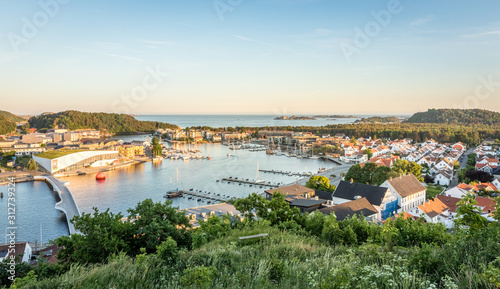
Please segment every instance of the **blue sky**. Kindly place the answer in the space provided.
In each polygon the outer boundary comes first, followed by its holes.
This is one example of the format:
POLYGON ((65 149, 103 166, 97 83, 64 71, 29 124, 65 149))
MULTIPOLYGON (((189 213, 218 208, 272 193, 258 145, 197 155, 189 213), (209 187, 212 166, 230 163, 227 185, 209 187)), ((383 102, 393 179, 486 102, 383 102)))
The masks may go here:
POLYGON ((0 0, 0 77, 1 109, 20 114, 34 114, 72 109, 87 111, 121 112, 141 114, 278 114, 353 113, 406 114, 433 108, 482 108, 500 111, 500 1, 407 1, 257 0, 93 1, 60 0, 18 1, 0 0), (373 13, 390 17, 379 23, 373 13), (345 54, 345 47, 356 50, 348 58, 345 54), (40 3, 47 3, 45 10, 40 3))

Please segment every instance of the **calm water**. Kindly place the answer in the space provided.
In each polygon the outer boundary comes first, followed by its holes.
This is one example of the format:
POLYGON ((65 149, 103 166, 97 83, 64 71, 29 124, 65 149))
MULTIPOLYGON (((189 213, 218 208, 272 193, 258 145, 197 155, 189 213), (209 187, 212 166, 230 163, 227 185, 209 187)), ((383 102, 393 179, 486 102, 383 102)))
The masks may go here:
MULTIPOLYGON (((165 192, 169 190, 178 188, 187 190, 192 189, 205 191, 233 197, 243 197, 253 192, 264 192, 265 188, 257 188, 246 185, 231 184, 216 182, 222 178, 230 176, 247 179, 257 179, 257 165, 262 169, 272 169, 299 172, 316 171, 324 164, 318 160, 299 159, 280 156, 267 155, 263 152, 252 152, 245 150, 232 151, 227 147, 220 144, 190 145, 190 147, 200 149, 204 156, 211 155, 213 160, 194 160, 184 161, 164 160, 159 163, 148 163, 107 172, 107 179, 103 182, 97 182, 94 175, 69 177, 63 179, 69 182, 69 187, 72 192, 79 207, 82 212, 91 212, 93 207, 103 210, 110 208, 110 212, 121 212, 125 214, 127 209, 134 206, 139 202, 147 198, 151 198, 155 201, 163 201, 165 192), (177 181, 177 170, 179 174, 179 181, 177 181), (232 156, 227 156, 228 152, 232 156)), ((258 177, 268 182, 278 183, 282 182, 289 183, 295 181, 296 177, 285 175, 266 174, 261 172, 258 177)), ((185 208, 207 205, 206 201, 199 202, 195 199, 189 200, 185 197, 173 199, 174 206, 185 208)), ((333 165, 325 163, 324 166, 328 168, 333 165)))
MULTIPOLYGON (((94 175, 69 177, 60 179, 69 182, 69 186, 79 207, 82 212, 91 213, 93 207, 97 207, 101 212, 108 208, 115 213, 122 212, 125 216, 127 210, 146 198, 150 198, 156 201, 164 201, 163 195, 167 191, 175 188, 200 190, 233 197, 244 197, 253 192, 263 192, 267 188, 257 188, 244 185, 221 183, 215 180, 231 176, 240 178, 257 179, 257 166, 261 169, 270 169, 300 172, 317 171, 321 166, 328 168, 334 165, 317 160, 290 158, 283 156, 266 155, 265 152, 252 152, 245 150, 231 150, 226 146, 219 144, 205 144, 201 145, 190 145, 189 148, 195 148, 201 150, 204 156, 211 155, 213 160, 194 160, 184 161, 164 160, 158 164, 151 162, 107 172, 105 181, 97 182, 94 175)), ((18 227, 17 235, 19 241, 31 241, 40 240, 40 223, 43 230, 43 243, 69 233, 65 220, 60 212, 54 208, 56 200, 54 194, 45 183, 40 182, 17 184, 17 203, 16 207, 18 227)), ((180 208, 185 208, 208 205, 207 200, 201 201, 195 199, 189 200, 185 197, 173 199, 173 205, 180 208)), ((282 182, 287 183, 294 182, 296 177, 285 175, 266 174, 261 172, 258 177, 268 182, 278 183, 282 182)), ((5 195, 0 201, 0 228, 7 228, 7 199, 5 195)), ((147 135, 116 137, 129 141, 135 139, 147 139, 147 135)), ((7 192, 7 186, 0 186, 0 191, 7 192)), ((3 234, 0 244, 5 238, 3 234)))
MULTIPOLYGON (((16 203, 17 241, 26 241, 33 242, 42 240, 45 244, 50 239, 54 239, 59 236, 65 235, 69 234, 65 218, 62 213, 54 208, 56 201, 55 195, 45 182, 31 182, 29 183, 22 183, 16 184, 16 203)), ((5 237, 5 228, 8 227, 8 213, 7 186, 0 186, 0 192, 4 192, 4 198, 0 199, 0 224, 1 232, 0 243, 6 242, 5 237)))
POLYGON ((360 118, 343 118, 333 119, 319 118, 315 120, 273 120, 277 115, 143 115, 134 117, 139 120, 157 121, 169 123, 177 125, 183 128, 187 127, 196 126, 223 127, 254 127, 277 126, 322 126, 330 124, 347 124, 351 123, 360 118))

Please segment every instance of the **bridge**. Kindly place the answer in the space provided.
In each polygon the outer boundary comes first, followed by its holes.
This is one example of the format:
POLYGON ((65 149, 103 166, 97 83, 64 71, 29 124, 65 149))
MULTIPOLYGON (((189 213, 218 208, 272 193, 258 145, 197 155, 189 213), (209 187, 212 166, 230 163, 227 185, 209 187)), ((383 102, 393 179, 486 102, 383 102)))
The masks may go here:
POLYGON ((34 179, 36 181, 44 181, 56 192, 57 192, 60 200, 55 204, 55 208, 61 211, 65 214, 67 221, 69 232, 71 234, 80 233, 74 226, 70 221, 73 217, 82 215, 76 203, 70 190, 66 187, 65 182, 63 182, 51 175, 49 176, 35 176, 34 179))

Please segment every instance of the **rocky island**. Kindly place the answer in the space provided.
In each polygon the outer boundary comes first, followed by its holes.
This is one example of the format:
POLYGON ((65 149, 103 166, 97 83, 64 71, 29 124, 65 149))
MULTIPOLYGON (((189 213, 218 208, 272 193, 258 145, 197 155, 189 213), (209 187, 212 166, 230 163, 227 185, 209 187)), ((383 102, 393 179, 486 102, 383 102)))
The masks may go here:
POLYGON ((317 119, 313 117, 303 116, 296 116, 294 115, 290 117, 288 116, 283 116, 275 117, 274 120, 315 120, 317 119))

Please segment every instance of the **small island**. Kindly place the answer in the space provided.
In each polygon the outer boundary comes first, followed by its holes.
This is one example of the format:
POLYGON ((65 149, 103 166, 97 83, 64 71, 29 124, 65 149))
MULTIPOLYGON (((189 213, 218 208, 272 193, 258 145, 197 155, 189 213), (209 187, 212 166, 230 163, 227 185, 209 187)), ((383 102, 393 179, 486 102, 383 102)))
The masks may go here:
POLYGON ((303 116, 298 116, 292 115, 291 117, 287 116, 283 116, 275 117, 274 120, 315 120, 317 119, 313 117, 303 116))
POLYGON ((358 116, 348 115, 316 115, 312 117, 319 118, 327 118, 331 119, 340 118, 359 118, 358 116))
POLYGON ((378 123, 382 124, 389 123, 400 123, 402 119, 400 117, 392 116, 384 116, 386 117, 378 116, 373 116, 375 117, 361 118, 360 120, 356 120, 355 123, 369 123, 373 124, 378 123))

